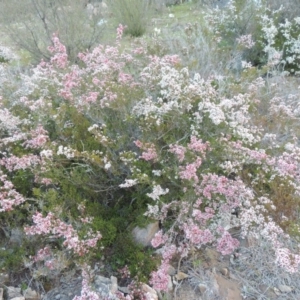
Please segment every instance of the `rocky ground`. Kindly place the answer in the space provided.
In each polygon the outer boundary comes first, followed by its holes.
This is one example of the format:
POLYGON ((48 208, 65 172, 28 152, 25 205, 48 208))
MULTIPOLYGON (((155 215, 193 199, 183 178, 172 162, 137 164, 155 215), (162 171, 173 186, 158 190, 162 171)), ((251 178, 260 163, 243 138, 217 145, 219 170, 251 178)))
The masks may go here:
MULTIPOLYGON (((165 294, 156 291, 146 284, 142 284, 141 288, 147 295, 149 300, 174 300, 227 300, 258 299, 262 300, 285 299, 300 299, 300 275, 289 275, 283 272, 272 263, 272 254, 264 244, 251 239, 241 240, 241 248, 232 256, 223 256, 211 247, 203 250, 195 250, 192 256, 180 263, 174 262, 169 268, 169 292, 165 294)), ((36 280, 30 279, 29 274, 24 273, 18 277, 4 272, 0 274, 0 300, 72 300, 76 295, 80 295, 82 284, 80 273, 73 270, 57 279, 55 287, 46 292, 43 287, 38 285, 36 280), (23 282, 28 282, 25 286, 23 282)), ((106 266, 105 260, 101 260, 93 268, 93 290, 104 299, 119 299, 116 293, 121 292, 126 295, 130 290, 124 281, 114 276, 104 277, 106 266)))

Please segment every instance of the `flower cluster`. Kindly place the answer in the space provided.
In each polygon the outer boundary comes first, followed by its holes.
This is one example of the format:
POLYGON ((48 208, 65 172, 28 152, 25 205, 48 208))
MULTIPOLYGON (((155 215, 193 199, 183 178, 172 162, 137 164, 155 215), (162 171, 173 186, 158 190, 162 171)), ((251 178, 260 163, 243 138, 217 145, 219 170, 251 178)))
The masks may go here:
POLYGON ((94 234, 89 231, 87 235, 88 239, 83 240, 80 239, 75 229, 69 224, 67 224, 56 218, 53 213, 48 213, 47 217, 43 217, 42 214, 37 212, 33 217, 33 221, 35 225, 29 227, 25 227, 25 233, 28 235, 44 235, 51 234, 55 237, 61 237, 65 239, 63 244, 67 249, 72 250, 77 254, 81 256, 89 252, 89 248, 95 247, 97 243, 102 237, 100 233, 98 232, 94 234))
POLYGON ((7 175, 5 175, 1 174, 0 179, 1 183, 0 192, 0 212, 11 211, 15 208, 13 207, 19 205, 26 201, 26 199, 21 194, 16 191, 12 182, 7 179, 7 175))
POLYGON ((142 155, 139 157, 147 161, 156 160, 157 158, 157 153, 154 144, 148 143, 143 143, 138 140, 134 142, 137 147, 145 151, 142 152, 142 155))
POLYGON ((255 44, 255 43, 252 39, 252 38, 251 34, 247 34, 249 35, 243 35, 237 38, 237 42, 242 46, 249 49, 253 47, 255 44))

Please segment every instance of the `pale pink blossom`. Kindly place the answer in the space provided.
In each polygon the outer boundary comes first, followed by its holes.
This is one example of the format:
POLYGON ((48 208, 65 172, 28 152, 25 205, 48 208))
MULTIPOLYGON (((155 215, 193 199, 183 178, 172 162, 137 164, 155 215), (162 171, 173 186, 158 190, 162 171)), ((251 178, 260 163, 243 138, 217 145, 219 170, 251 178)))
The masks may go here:
POLYGON ((246 35, 243 35, 238 38, 237 39, 238 44, 248 49, 252 48, 255 44, 255 43, 252 38, 252 35, 250 34, 246 35))
POLYGON ((152 143, 142 143, 142 142, 138 140, 134 142, 137 147, 145 151, 142 152, 142 155, 139 157, 147 161, 155 160, 154 161, 158 158, 158 156, 155 147, 156 146, 152 143))
POLYGON ((197 173, 198 168, 201 166, 202 162, 201 158, 198 157, 195 162, 188 164, 185 166, 180 168, 181 172, 180 170, 179 175, 181 179, 190 180, 192 179, 193 180, 197 183, 199 180, 197 173))
POLYGON ((88 234, 89 238, 84 240, 80 239, 76 230, 69 224, 63 222, 54 216, 54 214, 50 213, 44 218, 41 213, 37 212, 33 217, 33 221, 35 225, 29 227, 25 227, 24 230, 27 235, 44 235, 51 234, 58 238, 62 237, 66 240, 64 240, 63 245, 68 249, 72 250, 80 256, 81 256, 89 252, 89 248, 95 247, 97 243, 102 237, 100 233, 98 232, 94 234, 90 232, 88 234))
POLYGON ((186 148, 182 146, 178 145, 174 144, 176 145, 170 145, 169 153, 170 152, 176 154, 177 158, 178 158, 179 162, 183 162, 183 161, 185 157, 186 148))
POLYGON ((155 248, 156 248, 165 243, 167 239, 167 238, 163 233, 161 229, 159 232, 157 232, 151 241, 151 245, 155 248))
POLYGON ((239 245, 239 241, 231 236, 227 231, 224 231, 224 232, 221 237, 217 241, 217 250, 223 255, 227 255, 232 253, 239 245))

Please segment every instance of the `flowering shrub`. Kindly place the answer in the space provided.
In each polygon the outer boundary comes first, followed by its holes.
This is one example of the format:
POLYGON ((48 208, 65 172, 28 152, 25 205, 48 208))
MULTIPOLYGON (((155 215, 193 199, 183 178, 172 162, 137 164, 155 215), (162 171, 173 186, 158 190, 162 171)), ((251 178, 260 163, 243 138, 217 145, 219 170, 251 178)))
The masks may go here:
POLYGON ((229 50, 232 56, 230 69, 240 71, 245 68, 246 63, 253 65, 265 66, 270 74, 278 73, 285 71, 296 75, 299 70, 298 62, 299 36, 299 17, 290 17, 285 15, 287 7, 279 7, 277 4, 277 9, 270 10, 268 2, 260 1, 240 1, 232 0, 225 9, 215 8, 208 12, 205 16, 209 23, 211 29, 220 48, 229 50))
MULTIPOLYGON (((146 49, 121 50, 121 35, 124 28, 119 26, 116 46, 98 46, 92 51, 78 54, 80 62, 74 65, 69 62, 66 50, 57 37, 53 35, 52 59, 48 62, 42 62, 24 77, 15 99, 1 111, 1 192, 1 212, 26 208, 32 223, 25 226, 25 232, 29 235, 49 236, 58 240, 59 251, 71 255, 80 264, 83 255, 102 245, 111 249, 110 254, 118 268, 128 264, 131 273, 137 273, 138 267, 149 274, 139 274, 144 280, 152 271, 150 281, 156 289, 166 291, 168 283, 168 265, 174 257, 187 257, 192 249, 213 245, 223 256, 232 253, 240 244, 230 233, 231 228, 240 226, 243 237, 250 236, 265 238, 273 247, 275 263, 290 272, 298 272, 300 255, 286 247, 284 241, 290 241, 289 234, 298 222, 299 176, 300 151, 296 137, 281 145, 274 138, 272 143, 265 143, 267 131, 255 123, 258 113, 259 99, 267 87, 263 78, 250 78, 243 83, 229 82, 227 89, 219 88, 227 82, 217 76, 204 79, 198 73, 191 75, 188 69, 181 67, 179 57, 175 55, 157 56, 148 55, 146 49), (137 245, 133 256, 131 230, 136 225, 143 225, 152 220, 159 220, 162 228, 152 239, 152 246, 161 248, 161 264, 153 271, 153 257, 137 245), (26 184, 31 193, 25 195, 23 185, 17 179, 19 170, 25 171, 34 178, 26 184), (282 191, 290 201, 286 204, 279 202, 282 191), (15 121, 13 125, 8 121, 8 116, 15 121)), ((287 114, 291 111, 284 101, 273 98, 267 115, 287 114)), ((53 268, 51 249, 41 245, 42 250, 37 250, 36 259, 45 261, 49 268, 53 268)), ((82 296, 75 299, 98 298, 88 287, 88 274, 84 273, 82 296)), ((254 44, 248 34, 237 37, 237 42, 247 48, 254 44)))

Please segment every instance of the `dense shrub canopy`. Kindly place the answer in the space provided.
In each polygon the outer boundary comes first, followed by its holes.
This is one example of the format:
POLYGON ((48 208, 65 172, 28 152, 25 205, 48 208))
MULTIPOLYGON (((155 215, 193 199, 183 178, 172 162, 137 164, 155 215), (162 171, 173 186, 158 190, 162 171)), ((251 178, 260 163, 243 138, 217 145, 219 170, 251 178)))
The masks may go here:
MULTIPOLYGON (((234 1, 231 5, 241 18, 231 19, 231 11, 217 9, 207 14, 204 20, 213 25, 210 32, 201 31, 202 38, 215 38, 210 41, 213 51, 222 58, 224 49, 242 55, 241 66, 237 69, 223 67, 221 76, 217 74, 202 76, 195 69, 189 70, 178 55, 155 55, 147 44, 125 48, 122 44, 122 37, 125 27, 120 25, 117 30, 117 38, 114 45, 100 45, 89 51, 79 53, 76 64, 56 33, 52 35, 52 45, 47 49, 51 54, 49 61, 42 61, 26 74, 21 74, 15 85, 3 81, 0 111, 1 157, 1 174, 0 214, 2 225, 13 220, 14 225, 24 227, 26 235, 36 241, 30 250, 34 258, 29 264, 34 273, 42 266, 44 274, 50 277, 71 266, 70 260, 84 268, 85 279, 88 265, 103 255, 110 259, 112 267, 116 269, 128 265, 132 274, 140 280, 149 280, 156 289, 166 291, 168 284, 168 265, 174 257, 187 257, 192 249, 201 249, 208 245, 215 247, 222 255, 232 254, 239 246, 239 240, 231 235, 231 228, 240 228, 242 238, 249 236, 271 243, 275 262, 286 271, 294 273, 299 271, 300 257, 292 244, 299 238, 299 172, 300 150, 297 137, 299 108, 294 95, 282 95, 275 79, 284 80, 287 71, 296 75, 298 38, 292 34, 298 30, 298 20, 276 24, 274 15, 261 5, 250 7, 259 13, 260 23, 255 29, 261 33, 260 40, 250 33, 254 26, 244 27, 245 31, 238 31, 234 22, 242 29, 245 5, 240 7, 234 1), (159 221, 161 228, 152 241, 153 248, 161 248, 162 259, 155 258, 151 249, 144 249, 134 243, 130 232, 136 225, 143 226, 152 221, 159 221), (264 54, 261 68, 252 67, 250 61, 257 52, 264 54), (250 51, 260 42, 255 51, 250 51)), ((86 285, 82 293, 89 293, 86 285)))

